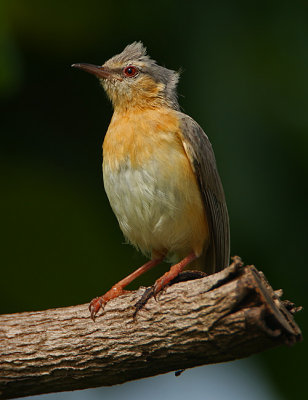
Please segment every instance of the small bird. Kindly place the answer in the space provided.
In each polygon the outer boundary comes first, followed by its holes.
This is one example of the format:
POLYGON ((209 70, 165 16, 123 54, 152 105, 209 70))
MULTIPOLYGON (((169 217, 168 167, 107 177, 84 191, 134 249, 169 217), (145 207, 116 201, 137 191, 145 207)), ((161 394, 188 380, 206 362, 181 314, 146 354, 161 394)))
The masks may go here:
POLYGON ((229 221, 224 192, 210 141, 200 126, 190 117, 180 111, 176 89, 179 78, 179 73, 159 65, 147 55, 145 46, 140 42, 134 42, 100 66, 82 63, 74 64, 72 66, 93 74, 99 79, 113 105, 114 112, 103 143, 103 172, 104 186, 111 206, 126 239, 151 260, 117 283, 107 292, 91 301, 89 308, 93 321, 99 310, 109 301, 124 293, 124 288, 136 278, 164 260, 173 264, 168 272, 155 282, 152 293, 154 296, 164 288, 187 267, 201 269, 210 274, 225 268, 229 261, 230 244, 229 221))

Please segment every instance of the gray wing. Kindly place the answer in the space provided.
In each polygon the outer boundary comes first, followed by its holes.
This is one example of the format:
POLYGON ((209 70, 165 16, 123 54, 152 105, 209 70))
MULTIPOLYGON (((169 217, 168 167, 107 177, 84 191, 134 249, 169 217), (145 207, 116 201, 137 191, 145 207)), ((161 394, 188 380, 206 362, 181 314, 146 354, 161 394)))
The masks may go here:
POLYGON ((210 142, 207 136, 202 129, 193 119, 186 115, 179 112, 180 127, 181 131, 183 144, 187 155, 190 161, 197 178, 203 200, 210 233, 210 244, 205 256, 205 268, 207 272, 212 273, 220 270, 229 265, 230 251, 230 236, 228 212, 223 188, 217 168, 214 153, 210 142))

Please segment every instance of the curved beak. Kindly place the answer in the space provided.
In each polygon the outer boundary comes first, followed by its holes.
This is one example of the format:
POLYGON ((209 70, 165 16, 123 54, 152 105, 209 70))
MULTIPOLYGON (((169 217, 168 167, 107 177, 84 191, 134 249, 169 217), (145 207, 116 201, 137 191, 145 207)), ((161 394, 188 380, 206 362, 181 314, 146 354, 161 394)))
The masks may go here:
POLYGON ((101 79, 105 79, 110 77, 112 74, 113 73, 109 70, 108 70, 102 66, 98 66, 90 64, 84 63, 77 63, 71 65, 72 67, 80 69, 92 74, 101 79))

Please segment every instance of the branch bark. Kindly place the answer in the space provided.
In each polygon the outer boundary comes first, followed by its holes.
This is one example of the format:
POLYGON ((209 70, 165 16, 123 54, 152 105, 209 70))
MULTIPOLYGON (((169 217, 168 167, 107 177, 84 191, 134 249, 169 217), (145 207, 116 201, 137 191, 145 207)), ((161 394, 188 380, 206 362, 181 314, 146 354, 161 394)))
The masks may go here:
POLYGON ((252 266, 244 266, 236 257, 234 262, 225 270, 201 279, 175 284, 160 295, 158 303, 152 298, 133 320, 134 305, 145 289, 131 292, 111 301, 106 306, 102 315, 97 318, 95 323, 90 319, 87 305, 83 305, 37 312, 29 312, 0 316, 0 400, 45 393, 119 384, 127 381, 200 365, 235 360, 283 344, 293 344, 301 340, 301 333, 292 316, 298 309, 290 302, 280 300, 281 291, 274 292, 262 274, 252 266))

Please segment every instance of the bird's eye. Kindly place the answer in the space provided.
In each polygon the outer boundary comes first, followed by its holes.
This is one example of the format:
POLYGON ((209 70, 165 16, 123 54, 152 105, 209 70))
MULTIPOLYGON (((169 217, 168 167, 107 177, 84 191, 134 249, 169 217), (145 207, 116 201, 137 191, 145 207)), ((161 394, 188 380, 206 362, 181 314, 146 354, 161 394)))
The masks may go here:
POLYGON ((133 77, 137 75, 139 71, 138 70, 136 67, 132 66, 127 66, 124 70, 124 74, 128 77, 133 77))

